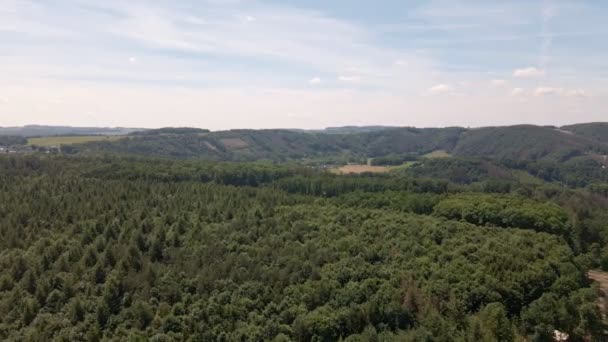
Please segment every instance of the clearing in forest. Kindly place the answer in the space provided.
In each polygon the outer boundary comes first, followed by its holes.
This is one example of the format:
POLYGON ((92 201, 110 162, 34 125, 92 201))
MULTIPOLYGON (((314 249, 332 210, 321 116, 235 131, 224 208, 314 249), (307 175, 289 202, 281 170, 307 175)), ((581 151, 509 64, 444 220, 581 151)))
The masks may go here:
POLYGON ((220 139, 220 141, 227 149, 232 150, 240 149, 248 147, 249 145, 247 142, 242 139, 238 138, 223 138, 225 139, 220 139))
POLYGON ((356 174, 369 172, 374 173, 383 173, 388 172, 391 168, 384 166, 375 166, 360 164, 354 165, 347 165, 332 169, 331 172, 338 174, 345 174, 354 173, 356 174))
POLYGON ((444 150, 437 150, 432 152, 431 152, 421 156, 423 158, 427 158, 431 159, 436 158, 447 158, 452 156, 447 152, 444 150))
POLYGON ((28 145, 44 146, 46 147, 53 146, 57 146, 71 144, 75 144, 100 141, 114 141, 125 138, 125 136, 117 135, 89 135, 85 136, 54 136, 44 137, 28 138, 28 145))

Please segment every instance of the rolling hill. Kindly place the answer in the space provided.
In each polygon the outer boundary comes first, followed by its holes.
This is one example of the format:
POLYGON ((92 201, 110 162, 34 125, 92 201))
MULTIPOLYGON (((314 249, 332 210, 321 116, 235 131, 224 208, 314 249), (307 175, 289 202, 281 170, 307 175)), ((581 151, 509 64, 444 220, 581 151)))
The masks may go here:
POLYGON ((594 123, 588 123, 578 124, 566 126, 561 127, 562 130, 571 132, 574 134, 582 136, 589 138, 606 143, 608 143, 608 122, 596 122, 594 123))
POLYGON ((102 127, 83 127, 61 126, 31 125, 25 125, 27 126, 4 127, 0 127, 0 135, 3 136, 5 135, 31 137, 53 136, 62 135, 125 135, 137 131, 142 131, 145 129, 137 128, 130 128, 116 127, 112 128, 102 127))
POLYGON ((608 154, 608 135, 603 133, 604 124, 583 124, 561 128, 546 126, 520 125, 515 126, 468 129, 458 127, 440 128, 414 128, 408 127, 365 130, 346 133, 336 133, 337 129, 331 129, 332 133, 320 131, 298 131, 277 129, 259 130, 244 129, 212 132, 189 129, 164 129, 132 134, 126 139, 73 145, 69 150, 73 153, 102 153, 106 152, 163 157, 235 161, 245 161, 262 160, 283 161, 308 159, 339 160, 345 161, 404 154, 423 155, 440 149, 454 156, 520 160, 540 160, 564 162, 573 158, 589 156, 595 158, 608 154))
POLYGON ((489 127, 469 130, 462 135, 452 153, 456 155, 469 156, 478 156, 502 159, 531 160, 549 160, 564 161, 574 157, 589 153, 599 153, 604 154, 608 153, 608 146, 603 142, 552 127, 527 125, 504 127, 489 127))
POLYGON ((151 134, 149 131, 144 134, 133 135, 128 139, 112 142, 98 142, 78 145, 74 145, 73 152, 107 152, 179 158, 196 158, 212 160, 248 161, 257 160, 283 161, 316 158, 340 157, 346 155, 362 158, 381 156, 392 153, 425 153, 440 149, 449 150, 453 148, 463 130, 462 128, 430 129, 402 128, 391 128, 381 131, 344 134, 331 134, 302 131, 280 130, 235 130, 206 133, 151 134))

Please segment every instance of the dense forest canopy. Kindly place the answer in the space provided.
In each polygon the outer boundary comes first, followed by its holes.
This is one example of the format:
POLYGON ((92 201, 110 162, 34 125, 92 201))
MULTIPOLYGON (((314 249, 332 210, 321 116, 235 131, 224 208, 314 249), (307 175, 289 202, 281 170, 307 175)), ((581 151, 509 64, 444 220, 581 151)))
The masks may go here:
MULTIPOLYGON (((121 139, 60 146, 57 150, 35 149, 0 156, 0 309, 0 340, 141 341, 551 341, 556 330, 567 334, 572 341, 606 340, 602 293, 586 276, 589 269, 608 269, 608 190, 607 149, 603 123, 561 127, 518 126, 475 129, 458 128, 348 127, 317 131, 277 130, 236 130, 217 132, 191 128, 167 128, 134 132, 121 139), (335 174, 331 167, 352 163, 379 166, 385 173, 335 174)), ((23 136, 0 136, 0 145, 26 145, 23 136)))
POLYGON ((193 341, 332 341, 341 339, 349 341, 483 341, 550 340, 555 330, 564 331, 574 340, 605 339, 601 313, 596 303, 598 289, 586 279, 586 272, 608 261, 607 191, 600 181, 581 189, 561 183, 507 181, 507 186, 483 173, 470 183, 400 172, 386 174, 336 175, 318 169, 289 164, 183 161, 112 157, 0 156, 0 318, 0 340, 116 340, 193 341))
POLYGON ((578 135, 583 136, 590 138, 607 143, 608 143, 608 122, 597 122, 593 123, 589 123, 577 124, 566 126, 564 126, 560 129, 571 132, 578 135))

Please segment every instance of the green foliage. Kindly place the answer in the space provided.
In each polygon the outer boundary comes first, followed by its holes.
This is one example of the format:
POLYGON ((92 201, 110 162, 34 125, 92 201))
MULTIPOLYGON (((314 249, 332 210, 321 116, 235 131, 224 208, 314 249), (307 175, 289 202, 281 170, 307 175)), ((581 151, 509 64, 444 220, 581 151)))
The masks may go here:
POLYGON ((608 142, 605 138, 605 124, 590 124, 571 127, 566 131, 553 127, 526 125, 503 127, 489 127, 477 129, 466 129, 457 127, 420 129, 408 127, 391 127, 371 129, 352 129, 317 131, 279 130, 236 130, 213 132, 192 128, 166 128, 133 133, 129 139, 93 142, 66 147, 64 152, 75 153, 116 153, 147 156, 213 160, 218 161, 251 161, 268 160, 280 162, 289 161, 324 161, 329 164, 350 161, 361 161, 371 157, 374 165, 396 165, 434 151, 444 151, 453 156, 490 158, 497 160, 564 162, 576 157, 599 156, 608 154, 608 142))
MULTIPOLYGON (((296 167, 254 164, 182 162, 104 157, 99 158, 31 157, 0 157, 0 283, 0 340, 21 340, 284 341, 288 340, 337 341, 420 341, 484 340, 513 341, 524 337, 541 338, 554 328, 576 337, 602 337, 603 327, 594 304, 596 293, 588 287, 579 258, 561 235, 574 228, 559 206, 519 196, 453 192, 472 189, 454 185, 445 180, 408 178, 398 175, 364 176, 335 176, 296 167), (484 227, 500 221, 504 227, 514 226, 528 229, 484 227)), ((599 206, 576 219, 576 227, 603 236, 599 206)), ((572 197, 565 189, 530 189, 530 196, 572 197)), ((583 247, 602 253, 597 239, 595 249, 582 240, 583 247)))
POLYGON ((500 179, 515 180, 509 170, 490 161, 479 159, 457 158, 434 158, 430 159, 425 159, 405 169, 399 171, 407 175, 415 177, 425 177, 445 179, 455 183, 466 184, 491 179, 491 180, 500 179))
POLYGON ((608 143, 608 122, 596 122, 592 123, 588 123, 578 124, 566 126, 561 127, 562 130, 568 131, 578 135, 597 140, 601 142, 608 143))
POLYGON ((544 161, 502 161, 506 166, 525 170, 531 174, 539 178, 549 182, 561 182, 573 187, 583 187, 595 183, 608 182, 608 169, 605 164, 587 156, 581 156, 559 163, 544 161))
POLYGON ((427 129, 405 128, 388 128, 383 130, 338 134, 323 132, 310 132, 287 130, 236 130, 206 133, 184 129, 163 129, 136 133, 130 138, 112 142, 94 142, 77 146, 70 152, 108 152, 137 155, 183 158, 200 158, 210 160, 252 161, 263 160, 282 161, 324 158, 341 158, 346 155, 362 157, 377 157, 391 154, 406 155, 414 153, 422 154, 436 150, 452 150, 463 128, 427 129))
POLYGON ((489 127, 470 130, 462 135, 452 154, 466 156, 490 157, 497 159, 531 160, 564 161, 576 156, 580 156, 590 151, 607 153, 608 145, 585 137, 565 132, 552 127, 545 127, 529 125, 520 125, 505 127, 489 127))
POLYGON ((493 341, 506 342, 510 342, 514 340, 514 329, 509 319, 508 319, 505 307, 500 303, 490 303, 485 307, 476 315, 471 318, 469 341, 485 341, 489 342, 493 341))
POLYGON ((490 194, 468 193, 448 197, 437 204, 434 208, 434 215, 451 219, 462 220, 479 225, 493 225, 503 227, 516 227, 562 235, 569 234, 568 215, 565 210, 554 204, 548 203, 541 203, 518 196, 490 194))

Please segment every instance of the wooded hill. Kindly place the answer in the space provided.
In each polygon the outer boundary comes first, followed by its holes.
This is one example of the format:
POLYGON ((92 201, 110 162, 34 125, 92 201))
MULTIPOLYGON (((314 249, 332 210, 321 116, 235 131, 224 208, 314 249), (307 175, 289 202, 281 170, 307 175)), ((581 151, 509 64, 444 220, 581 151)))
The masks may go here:
POLYGON ((259 130, 236 130, 212 132, 187 130, 177 131, 152 131, 111 142, 96 142, 72 146, 64 150, 70 153, 103 153, 107 152, 138 155, 215 160, 250 161, 259 160, 286 161, 295 160, 364 161, 368 158, 382 157, 392 155, 423 155, 433 151, 442 150, 456 156, 483 157, 495 159, 555 161, 563 162, 578 157, 601 159, 608 153, 608 125, 603 123, 592 123, 559 128, 555 127, 526 125, 469 129, 456 127, 444 128, 381 128, 354 130, 348 127, 343 131, 334 128, 329 131, 259 130))
POLYGON ((137 131, 144 130, 139 128, 130 128, 116 127, 112 128, 104 127, 83 127, 61 126, 33 125, 25 125, 27 126, 0 127, 0 136, 6 135, 32 137, 66 135, 125 135, 137 131))

